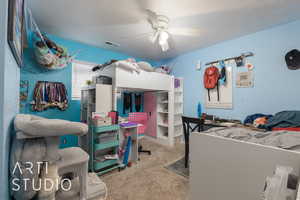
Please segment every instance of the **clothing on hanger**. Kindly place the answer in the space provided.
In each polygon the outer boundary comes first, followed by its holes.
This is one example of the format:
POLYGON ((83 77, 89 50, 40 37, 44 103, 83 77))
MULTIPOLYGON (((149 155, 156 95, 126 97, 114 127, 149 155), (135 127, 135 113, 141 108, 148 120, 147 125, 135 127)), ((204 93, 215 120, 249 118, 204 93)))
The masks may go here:
POLYGON ((67 91, 64 84, 59 82, 38 81, 35 86, 34 90, 32 108, 35 111, 42 111, 47 109, 51 107, 56 107, 60 109, 61 110, 66 110, 68 107, 68 102, 67 91))
POLYGON ((226 68, 225 63, 224 61, 220 61, 219 64, 220 74, 219 81, 221 85, 225 85, 226 83, 226 68))
POLYGON ((123 96, 123 114, 126 114, 126 110, 129 110, 129 108, 131 113, 132 111, 132 94, 130 93, 125 93, 124 91, 123 96))
POLYGON ((142 107, 142 95, 140 94, 135 94, 135 108, 136 112, 140 112, 142 107))

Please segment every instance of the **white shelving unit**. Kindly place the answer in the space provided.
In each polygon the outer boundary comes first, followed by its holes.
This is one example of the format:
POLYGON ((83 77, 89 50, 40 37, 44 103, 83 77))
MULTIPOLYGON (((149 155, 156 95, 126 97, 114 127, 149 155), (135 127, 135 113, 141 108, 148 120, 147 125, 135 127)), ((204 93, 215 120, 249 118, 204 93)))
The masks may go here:
POLYGON ((157 95, 157 138, 161 143, 165 144, 169 144, 171 143, 169 139, 169 121, 170 123, 169 114, 170 113, 169 106, 169 94, 170 92, 165 91, 163 92, 158 92, 157 95))
POLYGON ((179 82, 179 84, 177 88, 174 88, 174 126, 174 138, 179 137, 183 135, 182 119, 181 118, 183 114, 183 89, 184 83, 183 78, 174 78, 177 79, 179 82))
MULTIPOLYGON (((81 122, 88 123, 86 124, 91 124, 91 119, 93 111, 94 112, 108 112, 112 110, 112 85, 100 84, 95 84, 97 85, 83 87, 81 90, 81 122)), ((88 147, 89 149, 89 142, 88 135, 82 136, 80 138, 80 146, 88 152, 89 152, 88 147)))
POLYGON ((112 94, 112 85, 101 84, 97 84, 93 86, 91 86, 83 87, 81 91, 81 122, 89 123, 89 119, 92 115, 92 112, 108 112, 112 110, 112 101, 113 103, 112 94))
POLYGON ((182 121, 181 117, 183 113, 183 78, 176 78, 174 76, 172 84, 172 91, 158 92, 157 95, 157 114, 158 112, 157 121, 157 139, 159 139, 161 143, 165 144, 174 145, 174 139, 183 135, 182 121), (175 88, 175 78, 179 83, 178 88, 175 88))
MULTIPOLYGON (((171 146, 175 145, 174 144, 174 113, 176 113, 176 116, 181 116, 173 110, 176 108, 174 101, 175 95, 174 79, 175 80, 174 76, 160 73, 147 72, 142 70, 138 73, 129 71, 123 68, 121 63, 116 62, 107 67, 97 75, 103 75, 112 77, 113 104, 113 110, 117 110, 117 106, 118 98, 120 98, 120 91, 124 90, 139 91, 148 91, 155 92, 155 97, 162 98, 155 102, 156 108, 152 108, 157 110, 156 119, 159 123, 155 123, 152 128, 157 130, 155 136, 149 136, 148 138, 156 142, 171 146), (166 110, 162 110, 164 103, 167 108, 166 110), (167 123, 163 121, 164 118, 167 118, 167 123), (164 96, 169 98, 164 99, 164 96), (165 114, 167 117, 164 117, 165 114)), ((183 92, 183 81, 180 88, 176 89, 177 93, 183 92)), ((181 105, 182 100, 176 104, 181 105)))

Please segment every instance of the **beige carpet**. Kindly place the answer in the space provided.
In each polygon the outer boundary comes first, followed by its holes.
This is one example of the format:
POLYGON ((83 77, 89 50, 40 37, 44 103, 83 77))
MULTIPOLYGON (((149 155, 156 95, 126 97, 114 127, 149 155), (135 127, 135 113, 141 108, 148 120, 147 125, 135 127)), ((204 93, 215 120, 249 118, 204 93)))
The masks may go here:
POLYGON ((145 154, 141 154, 141 159, 137 164, 133 164, 133 166, 119 172, 117 170, 100 177, 107 185, 109 191, 108 200, 187 200, 188 190, 188 179, 187 179, 168 170, 164 167, 182 157, 184 153, 184 146, 181 144, 176 144, 174 148, 169 148, 149 141, 144 138, 141 143, 145 149, 152 151, 152 155, 145 154))

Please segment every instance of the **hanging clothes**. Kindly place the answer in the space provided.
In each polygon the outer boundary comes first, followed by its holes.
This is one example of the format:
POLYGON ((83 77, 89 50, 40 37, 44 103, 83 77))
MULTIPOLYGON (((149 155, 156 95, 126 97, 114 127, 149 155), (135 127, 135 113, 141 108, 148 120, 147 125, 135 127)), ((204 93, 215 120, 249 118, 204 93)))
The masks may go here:
POLYGON ((125 93, 124 91, 123 96, 123 114, 126 114, 126 111, 129 110, 130 110, 131 113, 132 111, 132 102, 133 104, 132 99, 132 94, 130 93, 125 93))
POLYGON ((142 107, 142 95, 140 94, 135 94, 135 108, 136 112, 140 112, 142 107))
POLYGON ((61 110, 66 110, 68 107, 68 98, 67 91, 64 84, 59 82, 38 81, 35 86, 33 96, 32 109, 35 111, 41 111, 45 110, 49 108, 56 107, 61 110))
POLYGON ((219 67, 220 73, 219 82, 221 85, 225 85, 226 83, 226 68, 225 63, 224 61, 220 61, 219 63, 219 67))

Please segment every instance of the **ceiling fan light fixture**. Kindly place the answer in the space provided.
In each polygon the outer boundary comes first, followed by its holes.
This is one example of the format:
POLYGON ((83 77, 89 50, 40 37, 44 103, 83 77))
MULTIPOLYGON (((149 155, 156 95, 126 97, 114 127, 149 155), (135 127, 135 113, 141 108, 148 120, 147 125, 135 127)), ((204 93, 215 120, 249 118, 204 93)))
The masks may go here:
POLYGON ((169 34, 165 31, 161 31, 159 35, 159 44, 162 45, 168 42, 169 36, 169 34))
POLYGON ((161 47, 162 51, 167 51, 169 48, 168 40, 169 38, 169 34, 165 31, 161 31, 159 35, 159 39, 158 42, 161 47))
POLYGON ((167 41, 166 43, 162 44, 160 44, 162 51, 164 52, 169 50, 169 45, 167 41))

